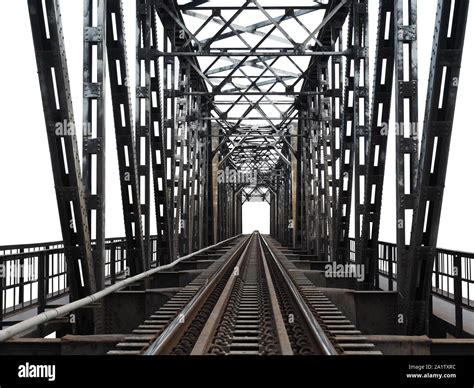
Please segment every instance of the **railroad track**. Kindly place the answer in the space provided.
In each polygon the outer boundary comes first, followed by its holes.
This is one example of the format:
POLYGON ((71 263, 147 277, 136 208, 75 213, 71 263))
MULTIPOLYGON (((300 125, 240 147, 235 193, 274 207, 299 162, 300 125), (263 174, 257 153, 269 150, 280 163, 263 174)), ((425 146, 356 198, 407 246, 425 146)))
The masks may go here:
POLYGON ((329 300, 280 252, 276 242, 257 233, 239 239, 236 244, 175 295, 112 350, 108 354, 119 355, 207 355, 350 355, 381 354, 329 300))

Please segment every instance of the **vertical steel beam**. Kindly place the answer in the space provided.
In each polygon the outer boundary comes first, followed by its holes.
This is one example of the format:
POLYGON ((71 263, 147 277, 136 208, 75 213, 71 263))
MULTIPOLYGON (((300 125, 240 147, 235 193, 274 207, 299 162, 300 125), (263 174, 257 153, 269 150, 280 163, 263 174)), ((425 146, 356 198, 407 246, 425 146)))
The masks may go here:
POLYGON ((302 250, 306 240, 306 218, 305 213, 306 209, 305 192, 305 154, 305 139, 306 135, 302 120, 300 119, 298 123, 297 131, 298 135, 296 139, 296 149, 295 147, 296 154, 295 158, 296 162, 296 217, 294 224, 295 226, 295 241, 294 246, 301 248, 302 250))
MULTIPOLYGON (((298 161, 297 156, 291 153, 291 220, 293 228, 291 229, 292 234, 291 239, 293 248, 296 248, 297 244, 297 238, 299 233, 298 226, 300 223, 298 213, 298 191, 299 187, 298 176, 298 161)), ((292 136, 291 140, 291 144, 293 148, 296 152, 298 156, 300 156, 298 148, 298 139, 296 136, 292 136)), ((298 135, 298 129, 297 127, 293 129, 292 135, 298 135)))
MULTIPOLYGON (((318 80, 319 100, 319 117, 321 132, 321 139, 322 145, 321 149, 324 169, 325 209, 327 224, 327 232, 326 249, 328 258, 334 260, 336 253, 337 239, 335 225, 336 186, 337 186, 335 166, 336 162, 336 134, 333 124, 337 124, 335 120, 336 91, 335 86, 335 76, 334 72, 336 68, 331 58, 331 61, 321 61, 318 65, 318 80), (331 66, 331 72, 329 71, 331 66)), ((333 39, 334 45, 337 39, 333 34, 333 39)), ((333 33, 335 32, 332 26, 333 33)))
POLYGON ((106 132, 105 108, 106 92, 105 86, 106 78, 105 50, 106 26, 106 0, 98 0, 95 8, 93 0, 84 0, 84 43, 83 66, 83 126, 82 130, 83 142, 83 182, 86 198, 89 227, 91 238, 95 243, 93 250, 94 267, 96 280, 96 286, 98 290, 104 289, 105 277, 105 180, 106 172, 105 168, 106 132))
POLYGON ((178 89, 180 96, 177 98, 174 140, 174 155, 175 165, 174 188, 175 195, 174 210, 175 214, 174 225, 175 231, 174 250, 178 257, 184 254, 185 240, 187 226, 187 222, 185 214, 184 201, 186 195, 185 178, 188 125, 189 97, 181 96, 183 94, 190 91, 190 65, 184 60, 179 62, 179 68, 178 89))
MULTIPOLYGON (((219 159, 219 154, 216 153, 209 163, 210 187, 209 199, 211 200, 212 209, 210 213, 211 215, 211 223, 213 231, 213 241, 215 245, 219 240, 219 197, 218 192, 219 188, 218 186, 217 179, 219 159)), ((219 135, 219 130, 217 126, 211 125, 211 151, 210 155, 212 155, 212 151, 214 151, 217 147, 220 142, 219 135)))
MULTIPOLYGON (((159 58, 151 55, 151 73, 150 77, 151 99, 151 111, 150 140, 155 206, 155 211, 157 230, 157 255, 159 259, 159 264, 166 264, 170 263, 171 256, 170 235, 169 230, 171 223, 170 213, 168 209, 169 204, 167 199, 168 187, 168 181, 166 175, 167 168, 166 161, 166 134, 164 128, 163 117, 163 108, 162 67, 159 58)), ((152 7, 152 49, 158 49, 158 25, 155 7, 152 7)))
POLYGON ((349 13, 348 24, 347 45, 348 49, 352 49, 353 53, 346 58, 345 68, 344 91, 344 105, 340 138, 341 155, 340 164, 340 174, 336 220, 336 229, 338 234, 337 241, 337 254, 335 258, 338 262, 343 263, 348 259, 350 219, 351 213, 353 176, 354 156, 354 102, 355 84, 353 72, 355 65, 355 58, 353 41, 354 33, 354 5, 349 13))
POLYGON ((109 73, 114 119, 120 179, 124 220, 127 245, 127 263, 131 274, 137 274, 144 271, 146 267, 144 252, 141 211, 139 193, 139 184, 135 140, 133 132, 133 117, 131 107, 125 36, 124 30, 122 1, 107 0, 107 52, 109 68, 109 73))
POLYGON ((209 157, 209 150, 210 138, 208 134, 209 123, 203 120, 204 116, 209 114, 207 101, 203 98, 198 97, 199 106, 198 119, 198 129, 196 135, 197 146, 199 154, 198 160, 199 170, 197 176, 198 184, 197 199, 198 216, 196 229, 198 230, 199 248, 204 247, 208 242, 208 233, 210 232, 207 224, 208 214, 208 209, 210 202, 208 199, 208 187, 209 177, 208 173, 209 157))
POLYGON ((302 248, 306 251, 310 252, 312 238, 311 223, 313 219, 312 208, 311 183, 311 161, 310 157, 311 129, 310 131, 311 122, 308 118, 309 115, 307 103, 304 106, 300 108, 298 124, 299 124, 301 137, 300 136, 301 148, 301 161, 302 177, 301 182, 303 195, 302 196, 302 202, 301 206, 302 210, 301 215, 301 221, 303 229, 302 248))
POLYGON ((195 221, 199 218, 196 212, 198 198, 196 198, 195 192, 198 188, 197 185, 198 183, 196 173, 199 167, 198 154, 198 145, 197 140, 198 122, 196 121, 198 112, 197 109, 198 105, 196 96, 189 96, 190 102, 189 108, 188 145, 186 150, 187 158, 186 165, 187 177, 186 199, 187 207, 185 204, 184 209, 186 209, 186 227, 186 251, 191 252, 197 249, 197 245, 198 239, 196 235, 196 225, 195 221))
MULTIPOLYGON (((429 324, 429 300, 431 292, 433 267, 442 207, 453 125, 465 36, 469 4, 469 0, 439 0, 435 28, 429 80, 418 178, 415 203, 415 209, 410 244, 407 276, 408 290, 408 335, 428 334, 429 324)), ((459 265, 456 269, 460 274, 462 269, 459 265)))
POLYGON ((403 305, 407 296, 407 244, 409 240, 410 225, 413 216, 414 200, 418 166, 418 67, 417 58, 417 0, 397 0, 395 7, 395 16, 394 20, 396 37, 395 46, 395 114, 396 136, 396 186, 397 208, 397 288, 403 305))
POLYGON ((237 190, 235 197, 236 205, 236 228, 234 234, 235 235, 242 234, 242 197, 241 190, 237 190))
POLYGON ((60 8, 58 0, 46 0, 44 9, 42 0, 29 0, 28 5, 35 52, 46 127, 61 227, 67 264, 68 282, 72 300, 77 300, 96 292, 96 286, 87 216, 86 198, 82 184, 78 149, 66 58, 60 8))
POLYGON ((200 249, 203 245, 203 233, 204 231, 203 218, 204 207, 201 205, 204 200, 204 194, 203 185, 205 172, 204 167, 203 158, 205 158, 204 147, 204 142, 202 141, 203 129, 202 113, 203 106, 201 96, 191 96, 190 113, 188 152, 189 186, 188 190, 189 212, 188 219, 189 233, 188 252, 200 249))
POLYGON ((151 120, 151 68, 150 64, 151 40, 151 6, 149 0, 136 0, 136 83, 135 106, 135 140, 137 161, 139 198, 141 216, 144 235, 144 260, 147 269, 151 263, 150 222, 150 142, 151 120))
MULTIPOLYGON (((317 178, 318 189, 317 194, 317 205, 318 233, 318 244, 319 250, 317 254, 318 260, 323 261, 328 260, 329 256, 328 225, 328 215, 327 211, 328 193, 325 170, 325 141, 324 132, 326 128, 326 123, 323 122, 322 115, 323 117, 322 107, 327 101, 319 94, 314 97, 313 102, 314 104, 312 108, 313 114, 313 118, 315 122, 315 130, 316 160, 317 162, 316 167, 318 171, 317 178)), ((318 77, 318 83, 320 80, 318 75, 318 77)))
POLYGON ((368 14, 368 0, 353 0, 354 26, 354 106, 354 119, 353 124, 354 146, 354 212, 355 216, 354 221, 354 232, 356 252, 356 262, 360 265, 362 261, 361 252, 361 228, 364 199, 364 193, 366 177, 366 159, 367 141, 369 130, 369 68, 368 57, 369 37, 368 14))
POLYGON ((213 213, 212 188, 213 186, 212 181, 213 177, 212 172, 213 148, 212 135, 213 131, 211 122, 201 119, 205 116, 210 114, 210 101, 212 100, 206 98, 206 101, 201 101, 201 113, 200 117, 201 123, 201 132, 200 139, 202 154, 201 160, 202 166, 201 189, 201 202, 203 231, 202 238, 205 245, 210 245, 214 240, 213 235, 214 231, 213 224, 213 213))
POLYGON ((313 194, 314 198, 313 211, 314 225, 315 253, 319 261, 326 260, 325 249, 325 226, 324 197, 323 175, 322 172, 323 163, 321 163, 321 129, 318 112, 319 108, 319 96, 316 94, 308 96, 308 100, 311 135, 310 150, 311 153, 313 194))
MULTIPOLYGON (((319 219, 317 219, 318 209, 319 209, 317 204, 318 200, 317 194, 318 186, 318 181, 317 154, 317 147, 315 144, 316 138, 314 120, 311 114, 307 117, 308 123, 307 123, 309 130, 308 153, 309 164, 308 167, 310 173, 308 177, 309 183, 308 192, 309 190, 310 206, 309 214, 310 220, 310 226, 309 224, 310 232, 310 253, 316 256, 318 253, 318 243, 319 219)), ((307 101, 309 107, 314 97, 308 97, 307 101)))
MULTIPOLYGON (((327 92, 330 96, 331 100, 330 125, 331 130, 326 137, 329 142, 330 160, 330 169, 328 168, 331 178, 328 184, 330 184, 330 205, 328 209, 330 212, 330 237, 329 239, 331 260, 336 261, 338 254, 338 240, 337 219, 338 203, 341 175, 341 167, 342 163, 341 152, 341 143, 342 121, 344 105, 343 103, 344 79, 344 68, 342 58, 338 56, 334 56, 329 59, 330 73, 330 77, 328 76, 330 90, 327 92)), ((332 51, 343 51, 343 22, 335 23, 331 24, 332 51)))
MULTIPOLYGON (((175 153, 176 139, 175 141, 176 121, 177 76, 178 68, 177 59, 172 56, 163 56, 163 85, 164 89, 163 102, 164 128, 164 139, 166 163, 167 193, 167 204, 166 208, 169 222, 168 227, 170 251, 170 260, 173 261, 179 253, 176 249, 179 243, 176 231, 179 226, 179 218, 175 211, 175 176, 176 166, 175 153)), ((158 14, 163 25, 163 52, 172 52, 176 51, 176 36, 177 32, 174 24, 165 11, 161 8, 157 8, 158 14)))
POLYGON ((394 0, 381 0, 379 6, 377 41, 374 78, 374 87, 371 111, 370 130, 368 138, 367 156, 367 169, 365 187, 363 220, 361 240, 361 252, 362 262, 365 267, 365 282, 368 288, 376 288, 378 283, 378 244, 385 168, 393 83, 394 63, 394 0))
POLYGON ((282 202, 282 206, 284 210, 283 214, 284 216, 283 222, 284 230, 284 244, 287 245, 293 244, 294 240, 294 232, 293 230, 295 226, 293 217, 294 215, 293 211, 294 205, 293 195, 292 168, 290 165, 285 168, 287 169, 285 178, 284 183, 284 197, 282 202), (289 222, 291 219, 291 223, 289 222))
MULTIPOLYGON (((5 286, 5 278, 6 277, 2 276, 0 278, 0 330, 4 329, 3 328, 4 316, 3 310, 4 302, 4 293, 6 293, 5 286)), ((41 262, 41 258, 40 256, 40 260, 41 262)), ((40 275, 40 274, 41 273, 37 274, 40 275)))

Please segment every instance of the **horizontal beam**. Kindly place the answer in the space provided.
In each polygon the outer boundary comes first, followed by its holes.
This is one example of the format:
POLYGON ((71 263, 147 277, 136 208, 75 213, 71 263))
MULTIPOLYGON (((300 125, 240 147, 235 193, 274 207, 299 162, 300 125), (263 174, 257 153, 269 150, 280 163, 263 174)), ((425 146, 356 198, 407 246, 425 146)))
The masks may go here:
MULTIPOLYGON (((316 96, 322 94, 317 92, 299 92, 295 91, 289 92, 290 91, 274 92, 257 91, 253 92, 240 92, 210 91, 194 91, 188 92, 172 91, 175 95, 175 97, 192 95, 211 96, 216 96, 220 95, 225 96, 244 96, 242 95, 251 96, 306 96, 316 96)), ((166 97, 172 97, 174 96, 166 95, 166 97)), ((216 103, 220 103, 220 101, 216 101, 216 103)), ((289 102, 289 104, 293 104, 293 102, 289 102)))
MULTIPOLYGON (((264 5, 266 6, 261 7, 266 10, 286 10, 291 9, 292 11, 303 10, 309 10, 316 11, 326 9, 327 5, 303 6, 287 7, 289 6, 270 6, 264 5)), ((242 7, 236 6, 214 6, 192 7, 188 7, 185 5, 179 7, 182 11, 192 10, 217 10, 221 11, 234 10, 238 10, 242 7)), ((259 8, 252 6, 246 6, 245 10, 259 11, 259 8)))
POLYGON ((351 53, 347 51, 338 52, 320 51, 294 51, 282 48, 269 48, 270 51, 240 51, 239 48, 234 48, 230 49, 222 49, 218 51, 205 51, 183 52, 179 51, 175 52, 163 52, 157 50, 153 52, 159 57, 189 57, 187 56, 196 57, 229 57, 233 56, 242 57, 242 56, 249 57, 265 56, 274 57, 306 57, 304 56, 313 57, 329 57, 346 56, 351 53))

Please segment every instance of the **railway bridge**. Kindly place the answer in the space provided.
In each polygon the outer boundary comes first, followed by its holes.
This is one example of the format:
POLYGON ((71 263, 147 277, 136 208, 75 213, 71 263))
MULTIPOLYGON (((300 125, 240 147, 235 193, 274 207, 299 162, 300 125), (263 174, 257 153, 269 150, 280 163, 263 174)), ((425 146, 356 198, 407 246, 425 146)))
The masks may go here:
POLYGON ((442 249, 438 241, 447 175, 452 133, 467 130, 467 125, 454 125, 463 54, 473 48, 465 44, 470 0, 339 0, 313 1, 241 0, 222 2, 199 0, 83 0, 83 75, 69 72, 66 53, 78 48, 66 46, 60 0, 23 0, 29 20, 36 64, 32 60, 30 70, 37 73, 44 121, 35 123, 35 131, 43 131, 48 143, 57 209, 62 238, 58 241, 0 246, 1 279, 0 304, 0 355, 204 355, 313 355, 474 354, 474 253, 442 249), (112 239, 107 234, 106 200, 111 188, 105 175, 117 165, 124 236, 112 239), (423 69, 429 78, 420 80, 419 48, 421 7, 432 7, 434 30, 430 66, 423 69), (269 206, 269 231, 245 231, 243 209, 251 201, 269 206), (134 37, 126 43, 126 11, 135 6, 134 37), (73 98, 70 80, 82 76, 82 109, 73 98), (382 223, 396 226, 393 243, 379 239, 382 223), (395 217, 382 217, 382 208, 395 203, 395 217), (389 182, 395 185, 395 196, 382 195, 389 182), (118 165, 106 164, 106 155, 113 155, 118 165), (426 96, 419 86, 421 80, 428 86, 426 96), (421 98, 427 102, 421 117, 421 98), (371 20, 378 28, 369 30, 371 20))

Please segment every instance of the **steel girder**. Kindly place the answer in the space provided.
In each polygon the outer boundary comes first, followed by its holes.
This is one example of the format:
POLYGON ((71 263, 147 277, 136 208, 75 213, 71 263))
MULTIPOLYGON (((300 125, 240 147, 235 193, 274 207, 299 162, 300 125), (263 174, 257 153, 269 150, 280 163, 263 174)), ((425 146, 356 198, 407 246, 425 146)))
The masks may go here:
POLYGON ((305 177, 303 174, 304 165, 306 164, 303 155, 305 154, 304 147, 305 142, 301 130, 301 120, 298 120, 298 126, 297 130, 298 136, 295 140, 296 140, 293 145, 296 155, 300 155, 302 157, 292 157, 293 164, 296 168, 296 191, 295 204, 296 216, 294 217, 295 223, 295 227, 294 246, 304 247, 306 239, 306 220, 305 181, 305 177))
POLYGON ((356 256, 356 262, 360 264, 362 262, 361 251, 361 228, 363 211, 365 183, 367 179, 366 172, 366 159, 367 141, 369 130, 369 102, 370 98, 369 83, 369 65, 368 60, 369 56, 368 11, 368 0, 353 0, 354 38, 354 99, 353 103, 354 111, 353 122, 352 127, 354 139, 354 217, 354 229, 356 256))
MULTIPOLYGON (((414 205, 415 211, 409 249, 407 278, 408 290, 408 335, 428 334, 429 308, 432 281, 432 276, 443 198, 457 96, 469 5, 469 0, 439 0, 436 19, 425 115, 418 176, 414 205)), ((456 271, 463 271, 460 267, 456 271)))
MULTIPOLYGON (((157 240, 156 245, 158 260, 157 265, 168 264, 171 260, 171 241, 170 229, 171 221, 167 196, 169 195, 168 182, 166 175, 167 167, 166 160, 166 134, 164 130, 163 117, 163 93, 161 81, 162 74, 160 64, 157 58, 149 58, 151 63, 150 86, 151 109, 150 116, 150 143, 154 196, 156 224, 157 226, 157 240)), ((154 49, 158 49, 159 43, 157 17, 154 6, 151 11, 151 34, 152 38, 151 45, 154 49)))
MULTIPOLYGON (((319 199, 320 187, 320 175, 318 154, 320 154, 319 149, 319 145, 320 139, 318 130, 319 126, 315 123, 315 116, 309 115, 309 120, 308 124, 310 129, 309 143, 310 169, 312 173, 311 176, 311 185, 310 189, 311 193, 311 215, 312 221, 310 225, 314 241, 313 246, 313 251, 315 255, 323 261, 321 238, 321 223, 323 219, 320 215, 320 203, 319 199)), ((313 112, 316 110, 317 96, 307 98, 308 109, 313 112)))
MULTIPOLYGON (((183 99, 185 111, 184 116, 186 120, 184 131, 181 136, 184 143, 183 154, 182 189, 182 211, 181 211, 183 223, 182 232, 182 253, 188 253, 203 247, 204 209, 204 189, 206 184, 205 169, 205 160, 207 156, 205 151, 208 144, 204 138, 206 128, 206 124, 202 118, 208 114, 206 104, 203 104, 204 97, 193 95, 185 95, 183 99)), ((181 68, 185 71, 183 82, 189 83, 189 90, 192 90, 192 67, 189 62, 183 62, 181 68)))
MULTIPOLYGON (((185 162, 185 151, 187 147, 187 139, 188 115, 189 101, 184 97, 178 97, 176 104, 176 117, 174 125, 174 143, 175 151, 174 155, 175 165, 174 188, 175 197, 174 204, 174 250, 177 258, 184 253, 184 240, 186 228, 186 221, 184 215, 184 209, 185 181, 184 183, 186 165, 185 162)), ((178 90, 184 92, 190 89, 189 79, 190 77, 190 65, 181 61, 179 63, 178 90)))
POLYGON ((106 29, 106 0, 100 0, 94 9, 92 0, 84 0, 84 44, 83 67, 83 83, 84 87, 83 96, 83 182, 86 198, 88 218, 88 223, 91 239, 96 241, 93 247, 94 266, 97 290, 104 289, 105 277, 105 180, 106 172, 105 167, 106 135, 105 131, 106 71, 105 55, 106 47, 105 43, 106 29))
MULTIPOLYGON (((338 199, 336 217, 336 228, 338 233, 337 242, 338 246, 336 256, 336 260, 341 263, 347 261, 348 243, 352 198, 353 173, 354 159, 354 138, 353 134, 354 130, 354 94, 355 84, 354 75, 351 75, 351 68, 355 70, 355 56, 353 55, 346 58, 345 68, 344 89, 344 105, 340 138, 341 157, 340 160, 340 176, 338 192, 338 199)), ((352 47, 353 53, 358 51, 353 47, 354 25, 354 8, 349 12, 348 25, 347 47, 352 47)))
POLYGON ((233 221, 235 217, 235 194, 234 185, 230 184, 220 184, 218 189, 219 191, 219 221, 218 219, 219 226, 219 239, 224 240, 235 234, 235 231, 233 221))
POLYGON ((271 214, 271 222, 270 226, 272 231, 272 235, 284 244, 289 244, 291 240, 290 239, 291 228, 288 221, 291 219, 291 202, 289 201, 290 183, 290 171, 289 166, 283 163, 277 165, 278 173, 274 173, 271 178, 271 185, 273 189, 271 192, 271 199, 270 203, 272 211, 271 214))
POLYGON ((409 234, 411 230, 409 226, 413 218, 414 200, 418 167, 418 84, 417 39, 417 0, 409 0, 406 9, 402 0, 398 0, 395 4, 395 77, 394 84, 395 88, 396 158, 397 234, 397 287, 402 303, 405 303, 407 295, 408 265, 408 255, 407 244, 410 238, 409 234))
MULTIPOLYGON (((175 259, 177 254, 176 249, 177 245, 176 238, 176 233, 175 194, 174 190, 175 182, 175 149, 174 145, 175 141, 175 118, 176 112, 175 95, 174 91, 177 90, 175 80, 176 64, 174 58, 171 57, 163 59, 163 83, 164 87, 163 94, 163 124, 165 145, 166 169, 167 203, 166 210, 168 213, 168 218, 169 222, 168 227, 170 246, 170 258, 172 262, 175 259)), ((170 45, 172 50, 174 48, 176 36, 176 32, 173 23, 162 14, 159 8, 156 9, 163 26, 163 50, 167 51, 170 45)))
POLYGON ((275 219, 276 217, 276 235, 278 239, 283 244, 288 245, 292 243, 292 236, 294 225, 291 221, 292 213, 291 190, 290 167, 285 164, 280 166, 281 171, 281 175, 276 177, 274 182, 275 186, 276 200, 275 204, 276 212, 275 219))
MULTIPOLYGON (((198 194, 199 192, 199 202, 200 216, 199 223, 203 225, 203 229, 200 233, 200 238, 204 246, 210 245, 213 240, 213 226, 212 228, 213 214, 212 187, 212 162, 213 148, 212 127, 210 122, 206 122, 200 121, 199 141, 200 155, 199 161, 200 167, 200 174, 198 179, 199 185, 198 194)), ((209 99, 201 100, 201 106, 200 110, 201 115, 205 114, 209 114, 211 103, 209 99)))
POLYGON ((72 300, 77 300, 96 292, 96 285, 87 214, 86 197, 82 183, 74 117, 70 89, 59 3, 57 0, 46 0, 44 9, 42 0, 29 0, 28 4, 42 100, 53 173, 62 234, 63 238, 68 269, 68 282, 72 300))
POLYGON ((367 165, 364 200, 363 219, 361 238, 360 258, 365 267, 365 278, 366 288, 372 289, 378 287, 378 244, 384 179, 385 173, 386 157, 392 94, 394 66, 394 46, 395 42, 394 7, 395 3, 391 0, 381 0, 379 6, 378 23, 373 95, 370 120, 370 129, 368 137, 367 155, 367 165))
MULTIPOLYGON (((299 137, 291 136, 291 147, 295 150, 295 154, 291 154, 290 159, 290 164, 291 168, 290 175, 291 205, 291 222, 294 226, 291 230, 291 245, 295 248, 301 244, 302 226, 302 211, 301 204, 305 197, 301 197, 304 193, 301 186, 301 158, 299 137)), ((289 132, 294 135, 298 134, 299 136, 298 128, 292 128, 294 132, 289 132)))
MULTIPOLYGON (((325 47, 320 53, 317 46, 309 44, 332 20, 346 2, 334 2, 333 8, 327 12, 322 22, 316 29, 308 29, 297 17, 313 12, 328 9, 328 5, 316 5, 300 10, 296 7, 287 9, 278 16, 269 14, 270 7, 260 5, 257 0, 245 2, 225 16, 222 7, 209 7, 210 12, 201 12, 199 7, 178 6, 175 1, 154 2, 163 24, 175 30, 174 35, 168 34, 171 46, 157 51, 156 55, 171 65, 174 56, 182 62, 188 61, 189 73, 198 75, 203 84, 178 91, 179 98, 200 96, 211 101, 211 114, 201 119, 216 122, 223 134, 218 146, 213 147, 213 158, 218 151, 225 156, 220 160, 219 168, 230 158, 235 168, 245 171, 259 170, 264 172, 272 169, 280 157, 289 163, 296 162, 297 156, 290 152, 287 158, 282 155, 282 148, 286 143, 294 153, 297 148, 297 140, 289 135, 288 128, 297 112, 291 98, 276 105, 269 96, 280 94, 288 96, 296 95, 295 87, 301 81, 305 82, 311 69, 303 71, 292 57, 317 56, 326 57, 330 55, 341 56, 342 52, 332 53, 325 47), (295 20, 307 32, 307 38, 298 44, 280 25, 290 19, 295 20), (262 15, 265 20, 248 26, 243 26, 235 21, 251 8, 262 15), (230 37, 238 38, 242 43, 242 48, 223 49, 215 45, 230 37), (210 24, 218 25, 218 32, 205 40, 200 33, 210 24), (276 41, 290 44, 283 50, 274 50, 263 45, 268 41, 276 41), (183 15, 204 21, 192 31, 184 21, 183 15), (295 70, 281 69, 278 64, 281 57, 288 57, 295 70), (263 107, 269 105, 279 112, 280 118, 266 113, 263 107), (267 127, 248 125, 244 123, 255 120, 266 121, 267 127), (248 104, 247 110, 239 114, 231 114, 243 103, 248 104), (204 68, 196 59, 205 56, 211 60, 204 68), (225 95, 236 98, 225 106, 220 97, 225 95), (256 43, 251 43, 246 34, 257 37, 256 43), (258 74, 248 71, 245 67, 261 70, 258 74), (276 36, 275 31, 280 32, 284 38, 276 36), (224 65, 221 58, 225 59, 230 65, 224 65), (258 29, 268 27, 264 33, 258 29), (277 91, 282 85, 285 91, 277 91), (286 103, 289 108, 280 109, 286 103)), ((298 190, 297 177, 293 168, 290 191, 292 200, 290 219, 297 223, 303 220, 302 214, 298 215, 296 201, 298 190)), ((222 200, 223 190, 219 196, 211 189, 217 197, 213 213, 223 208, 222 200)), ((293 242, 296 243, 296 233, 300 228, 293 228, 293 242)), ((235 212, 233 199, 228 211, 235 212)), ((258 183, 263 188, 268 184, 263 181, 258 183)), ((317 92, 303 93, 310 96, 317 92)), ((215 233, 219 229, 214 225, 215 233)))
POLYGON ((200 117, 201 106, 201 96, 193 96, 189 98, 189 115, 190 121, 188 129, 187 163, 188 185, 186 188, 186 202, 183 207, 186 213, 186 233, 185 240, 187 243, 186 251, 189 252, 199 249, 200 236, 203 226, 200 222, 199 205, 199 176, 202 165, 199 160, 201 156, 200 152, 199 135, 200 126, 201 122, 200 117))
MULTIPOLYGON (((300 219, 291 218, 297 230, 292 230, 302 247, 315 254, 319 260, 325 260, 331 257, 331 242, 336 242, 337 200, 339 177, 337 165, 340 161, 340 142, 336 141, 337 133, 342 123, 341 114, 343 110, 342 97, 344 78, 341 56, 335 55, 311 61, 305 73, 303 86, 299 94, 298 105, 299 121, 298 146, 293 147, 298 163, 297 213, 300 219)), ((350 2, 332 1, 327 7, 324 20, 330 21, 318 30, 317 42, 323 50, 331 53, 335 52, 349 54, 351 50, 343 51, 341 39, 342 27, 352 6, 350 2)), ((286 205, 293 209, 295 201, 286 205)))
MULTIPOLYGON (((328 70, 330 70, 330 76, 325 76, 329 83, 326 97, 330 98, 330 110, 326 112, 327 121, 325 137, 326 141, 325 154, 325 161, 327 173, 327 185, 329 188, 329 202, 327 205, 327 212, 329 213, 328 224, 329 233, 330 255, 331 260, 337 260, 338 248, 337 214, 338 208, 337 204, 341 177, 340 173, 341 161, 341 146, 340 139, 342 128, 344 90, 344 71, 342 57, 331 57, 328 64, 328 70)), ((333 50, 343 51, 343 20, 337 20, 331 26, 331 33, 333 45, 333 50)))
MULTIPOLYGON (((219 218, 219 195, 217 181, 219 159, 220 155, 217 153, 211 153, 211 157, 208 169, 208 173, 210 178, 210 182, 208 190, 208 197, 211 202, 211 206, 209 214, 209 225, 212 229, 213 234, 210 237, 214 243, 218 241, 219 231, 219 226, 218 222, 219 218)), ((211 125, 211 152, 217 149, 220 142, 219 129, 216 125, 211 125)))
POLYGON ((131 107, 125 36, 124 31, 122 1, 107 0, 107 51, 109 70, 109 75, 114 118, 122 200, 127 246, 127 262, 131 275, 143 272, 147 265, 144 254, 145 250, 143 239, 139 186, 138 166, 135 139, 133 132, 133 120, 131 107))
POLYGON ((311 122, 308 116, 308 111, 300 108, 299 115, 299 146, 301 158, 299 158, 299 172, 300 170, 299 184, 301 188, 299 209, 300 207, 301 237, 301 247, 308 252, 311 251, 312 234, 311 231, 311 223, 313 219, 312 208, 311 180, 312 178, 311 174, 310 143, 310 130, 311 122))
MULTIPOLYGON (((324 207, 324 228, 326 232, 321 243, 328 247, 323 252, 322 260, 326 259, 333 260, 337 257, 338 244, 337 221, 337 204, 340 175, 340 144, 339 139, 342 124, 343 92, 344 74, 341 57, 332 57, 327 61, 320 61, 317 68, 318 109, 316 118, 319 124, 320 135, 319 144, 320 155, 319 162, 322 167, 320 180, 324 188, 323 203, 319 205, 324 207)), ((332 51, 342 51, 342 34, 343 20, 338 20, 330 25, 332 51)))
POLYGON ((136 69, 135 118, 135 140, 137 164, 140 210, 143 232, 144 259, 147 269, 151 264, 150 221, 150 155, 151 147, 150 143, 151 121, 151 69, 150 52, 152 49, 152 8, 149 1, 145 0, 136 0, 136 69))
MULTIPOLYGON (((291 155, 292 177, 291 176, 292 188, 292 204, 293 214, 292 218, 294 226, 293 231, 293 247, 303 247, 306 241, 306 222, 307 218, 306 211, 306 194, 305 185, 306 181, 304 173, 306 170, 307 161, 302 157, 298 158, 297 155, 305 155, 305 136, 300 125, 298 125, 298 128, 295 128, 298 137, 292 137, 291 141, 293 149, 295 150, 295 155, 291 155)), ((301 120, 298 120, 298 124, 300 124, 301 120)))
POLYGON ((298 133, 299 145, 300 176, 299 183, 302 187, 301 192, 300 214, 302 222, 302 248, 307 250, 307 252, 317 256, 323 256, 318 253, 321 246, 321 223, 325 219, 320 213, 320 197, 321 189, 319 185, 320 181, 320 174, 319 167, 323 164, 319 164, 318 155, 320 155, 319 146, 321 142, 320 135, 320 127, 318 119, 318 95, 316 92, 313 96, 303 99, 298 102, 299 111, 298 116, 299 129, 298 133))
POLYGON ((293 240, 293 230, 291 229, 295 227, 294 219, 292 219, 294 202, 292 200, 292 190, 291 169, 288 165, 286 174, 284 175, 283 188, 283 194, 281 204, 282 209, 283 207, 282 216, 282 227, 283 225, 282 231, 283 239, 284 243, 289 245, 293 240))
POLYGON ((211 236, 205 236, 205 226, 210 220, 210 207, 205 204, 210 197, 209 186, 212 182, 208 178, 209 171, 210 143, 210 125, 204 121, 209 115, 208 95, 204 95, 203 81, 199 76, 200 69, 196 60, 182 55, 176 56, 168 54, 177 50, 193 50, 185 44, 189 37, 189 32, 184 24, 177 4, 173 0, 164 2, 153 2, 163 28, 163 42, 161 50, 154 49, 155 55, 162 62, 163 90, 163 133, 165 162, 166 166, 167 206, 169 224, 170 257, 175 258, 187 253, 192 249, 206 245, 210 242, 209 238, 215 234, 210 230, 211 236))
MULTIPOLYGON (((314 156, 315 157, 317 191, 316 200, 317 204, 316 208, 317 228, 317 244, 318 249, 317 254, 318 260, 325 261, 329 259, 328 230, 328 209, 326 205, 327 201, 328 189, 325 172, 325 141, 324 137, 326 128, 326 124, 330 121, 323 122, 322 116, 324 108, 323 105, 327 100, 318 96, 313 97, 311 108, 314 130, 314 144, 316 148, 314 156)), ((318 65, 319 70, 316 77, 318 83, 322 76, 321 67, 322 66, 318 65)), ((321 86, 317 85, 315 86, 321 88, 321 86)))

